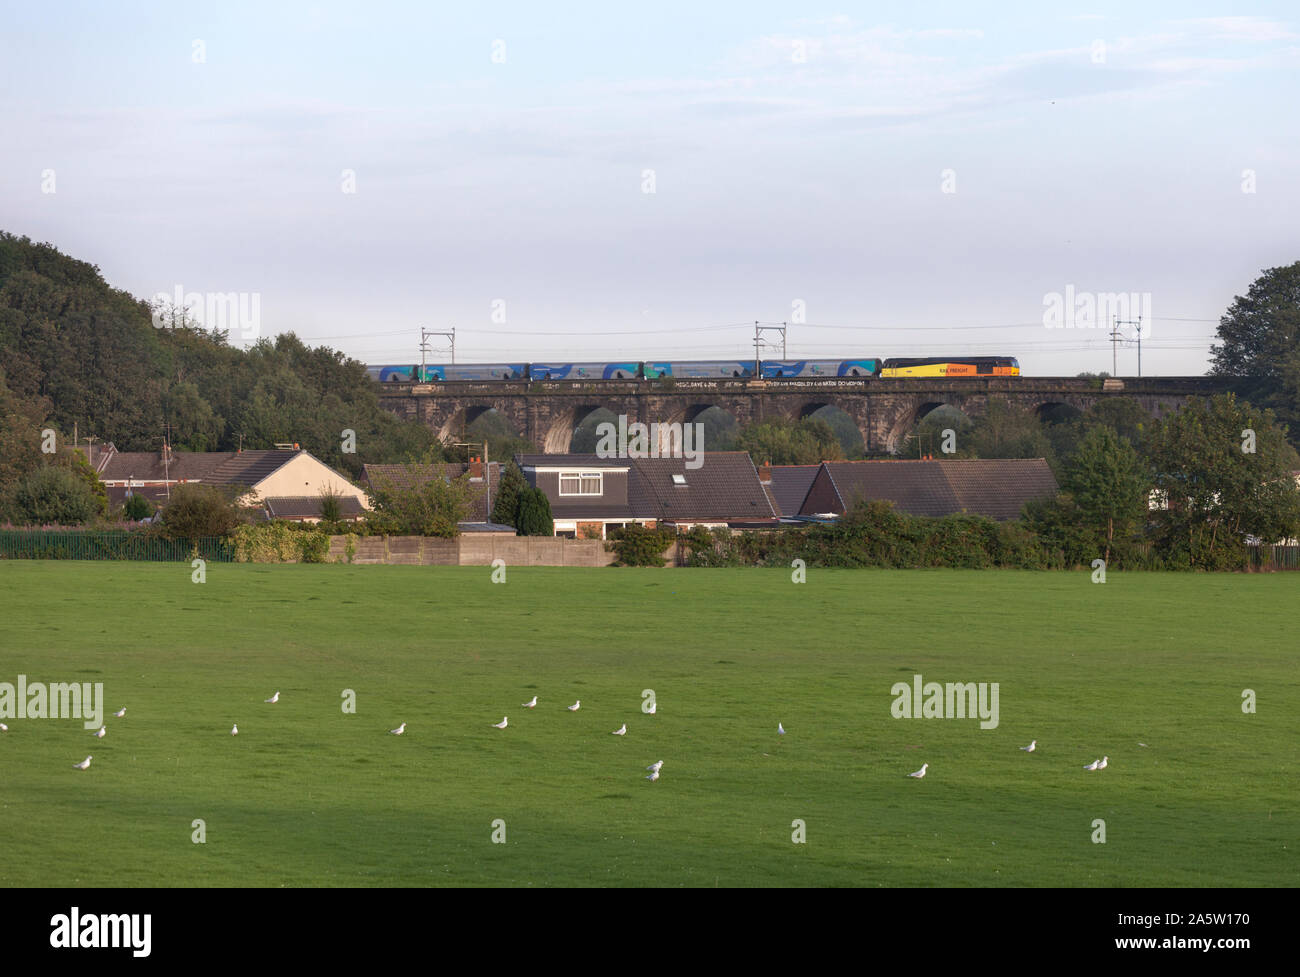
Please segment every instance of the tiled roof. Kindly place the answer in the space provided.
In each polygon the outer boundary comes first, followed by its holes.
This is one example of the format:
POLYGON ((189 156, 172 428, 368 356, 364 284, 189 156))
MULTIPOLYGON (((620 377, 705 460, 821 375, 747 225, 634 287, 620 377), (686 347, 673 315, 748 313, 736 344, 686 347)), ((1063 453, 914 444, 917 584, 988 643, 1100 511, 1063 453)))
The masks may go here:
POLYGON ((135 480, 140 481, 199 481, 216 484, 254 485, 262 480, 299 455, 300 451, 272 449, 259 449, 239 452, 171 452, 170 461, 165 464, 161 452, 112 452, 105 460, 95 459, 101 479, 107 481, 135 480))
POLYGON ((760 470, 760 478, 764 470, 770 471, 771 477, 769 492, 779 515, 788 516, 798 515, 821 465, 790 465, 788 466, 771 466, 760 470))
POLYGON ((628 494, 630 507, 636 517, 680 521, 773 521, 778 517, 759 481, 757 472, 747 452, 708 452, 700 456, 700 468, 687 468, 686 458, 626 459, 631 466, 628 494), (673 475, 682 476, 684 484, 675 484, 673 475))
MULTIPOLYGON (((1058 490, 1057 483, 1045 459, 949 459, 945 460, 826 462, 823 466, 840 501, 839 511, 845 511, 861 499, 892 501, 899 512, 920 516, 942 516, 965 511, 1000 520, 1017 519, 1024 504, 1033 499, 1054 495, 1058 490)), ((811 498, 805 505, 805 515, 813 515, 811 498)))

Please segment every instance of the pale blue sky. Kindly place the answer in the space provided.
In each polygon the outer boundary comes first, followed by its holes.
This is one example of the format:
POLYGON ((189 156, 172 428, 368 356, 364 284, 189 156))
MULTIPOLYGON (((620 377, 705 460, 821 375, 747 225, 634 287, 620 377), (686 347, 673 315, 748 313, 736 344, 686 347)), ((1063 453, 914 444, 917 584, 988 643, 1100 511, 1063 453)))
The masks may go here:
MULTIPOLYGON (((1300 260, 1297 115, 1300 21, 1289 3, 1259 3, 1243 13, 1226 3, 1109 3, 1047 9, 1042 4, 872 4, 815 8, 796 4, 474 5, 231 2, 220 4, 25 5, 6 10, 0 64, 0 226, 98 264, 110 282, 144 298, 173 290, 258 293, 264 335, 290 329, 375 364, 413 361, 419 327, 457 330, 459 361, 752 356, 752 321, 792 320, 802 300, 807 324, 790 326, 791 357, 995 352, 1018 355, 1027 372, 1052 375, 1111 368, 1106 330, 1046 330, 1043 297, 1063 291, 1150 293, 1154 320, 1142 350, 1144 373, 1202 373, 1218 315, 1263 269, 1300 260), (342 171, 354 170, 356 193, 343 193, 342 171), (643 171, 654 170, 655 193, 643 193, 643 171), (493 301, 504 301, 505 323, 492 321, 493 301), (1245 170, 1254 171, 1255 193, 1242 193, 1245 170)), ((1136 366, 1132 349, 1120 351, 1122 374, 1136 366)))

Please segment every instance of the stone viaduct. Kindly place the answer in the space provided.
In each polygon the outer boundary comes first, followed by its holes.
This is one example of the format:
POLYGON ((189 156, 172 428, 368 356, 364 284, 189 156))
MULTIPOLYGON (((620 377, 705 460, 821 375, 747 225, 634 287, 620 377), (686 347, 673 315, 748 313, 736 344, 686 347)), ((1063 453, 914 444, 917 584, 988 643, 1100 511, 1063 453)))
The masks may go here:
POLYGON ((893 451, 919 418, 946 404, 974 418, 982 414, 993 397, 1040 413, 1063 404, 1083 412, 1103 398, 1131 397, 1155 418, 1180 408, 1189 398, 1225 392, 1226 381, 1208 377, 1107 379, 1022 377, 895 380, 891 379, 822 379, 798 381, 716 380, 638 380, 578 383, 511 381, 500 382, 384 383, 379 391, 380 406, 408 419, 417 419, 448 440, 486 411, 497 410, 516 432, 549 453, 567 452, 573 432, 592 411, 602 408, 642 423, 687 423, 714 405, 730 413, 740 426, 776 419, 795 421, 829 405, 840 409, 856 423, 868 452, 893 451))

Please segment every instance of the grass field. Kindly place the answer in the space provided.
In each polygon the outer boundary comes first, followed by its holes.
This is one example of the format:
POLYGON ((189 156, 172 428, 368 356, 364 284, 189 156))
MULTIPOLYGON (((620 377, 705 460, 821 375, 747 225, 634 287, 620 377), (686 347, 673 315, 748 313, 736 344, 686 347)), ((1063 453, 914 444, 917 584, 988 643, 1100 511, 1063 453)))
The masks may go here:
POLYGON ((0 739, 0 884, 8 886, 559 886, 1292 886, 1300 875, 1300 647, 1296 627, 1300 576, 1112 574, 1099 586, 1085 573, 812 571, 800 586, 784 571, 513 568, 498 586, 485 568, 215 565, 194 585, 186 564, 0 562, 0 682, 104 682, 108 735, 97 741, 78 719, 9 719, 0 739), (977 719, 893 719, 891 686, 920 672, 926 681, 999 683, 999 726, 982 730, 977 719), (1258 693, 1258 714, 1242 713, 1243 689, 1258 693), (655 690, 657 715, 640 711, 645 689, 655 690), (1087 774, 1081 767, 1106 753, 1109 769, 1087 774), (343 689, 356 691, 356 714, 342 712, 343 689), (660 781, 645 780, 646 765, 664 759, 660 781), (792 844, 793 820, 805 821, 806 843, 792 844), (194 819, 205 821, 206 844, 192 842, 194 819), (1094 819, 1105 820, 1106 843, 1093 843, 1094 819), (494 820, 505 821, 505 844, 492 843, 494 820), (928 762, 927 778, 906 778, 928 762))

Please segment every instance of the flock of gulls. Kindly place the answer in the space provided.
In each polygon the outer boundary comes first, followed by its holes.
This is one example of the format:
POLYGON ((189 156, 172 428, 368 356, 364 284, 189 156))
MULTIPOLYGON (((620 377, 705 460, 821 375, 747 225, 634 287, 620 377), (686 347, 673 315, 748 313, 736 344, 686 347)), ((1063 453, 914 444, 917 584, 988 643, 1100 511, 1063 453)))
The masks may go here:
MULTIPOLYGON (((1108 766, 1109 756, 1102 756, 1104 757, 1084 766, 1084 771, 1096 771, 1106 769, 1108 766)), ((920 770, 907 774, 908 777, 919 779, 925 777, 928 769, 928 762, 923 764, 920 770)), ((1037 742, 1034 738, 1029 745, 1017 748, 1020 750, 1031 753, 1035 751, 1037 747, 1037 742)), ((1146 744, 1138 744, 1144 746, 1146 744)))
MULTIPOLYGON (((1104 756, 1083 767, 1085 771, 1098 771, 1108 768, 1109 756, 1104 756)), ((664 761, 660 760, 646 767, 651 773, 644 779, 657 782, 664 761)), ((925 762, 919 770, 907 774, 908 778, 920 779, 926 776, 929 764, 925 762)), ((73 765, 77 769, 86 770, 90 765, 93 757, 88 755, 84 760, 73 765)), ((403 722, 399 727, 389 730, 390 735, 404 735, 408 723, 403 722)), ((1022 751, 1033 753, 1037 747, 1037 742, 1035 738, 1029 745, 1018 747, 1022 751)), ((508 725, 508 715, 498 723, 490 724, 494 729, 506 729, 508 725)), ((537 706, 538 698, 535 694, 529 702, 521 703, 522 707, 532 709, 537 706)), ((624 736, 627 732, 627 724, 623 723, 619 729, 612 731, 611 735, 624 736)), ((263 701, 268 704, 279 703, 280 692, 276 691, 273 696, 263 701)), ((579 711, 581 704, 580 700, 576 700, 574 704, 566 707, 567 711, 574 712, 579 711)), ((102 726, 93 734, 98 738, 103 738, 106 733, 106 726, 102 726)), ((787 732, 782 723, 778 722, 777 734, 784 736, 787 732)), ((658 703, 653 703, 645 710, 649 714, 655 714, 658 703)), ((114 714, 114 718, 123 718, 127 709, 123 708, 114 714)), ((237 724, 232 724, 231 735, 238 735, 237 724)), ((6 732, 8 727, 0 722, 0 732, 6 732)))

